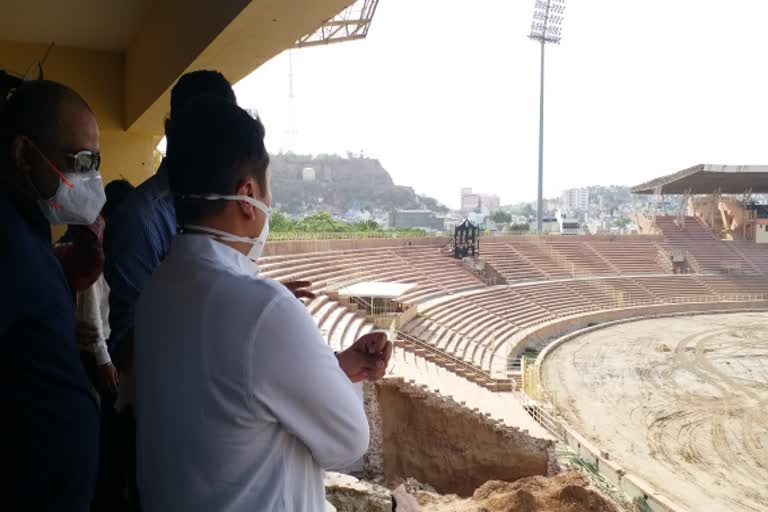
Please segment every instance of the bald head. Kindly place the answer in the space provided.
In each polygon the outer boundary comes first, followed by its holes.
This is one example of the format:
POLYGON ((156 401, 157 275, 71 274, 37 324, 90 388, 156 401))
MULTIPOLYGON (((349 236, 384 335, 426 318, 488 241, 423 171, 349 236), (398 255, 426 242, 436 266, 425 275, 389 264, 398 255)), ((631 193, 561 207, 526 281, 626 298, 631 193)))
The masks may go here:
POLYGON ((65 117, 73 111, 81 110, 92 115, 92 111, 88 105, 78 93, 68 87, 53 81, 42 80, 27 82, 17 89, 1 110, 0 119, 0 132, 2 136, 2 146, 7 149, 15 136, 22 135, 29 137, 38 144, 48 145, 55 144, 57 138, 61 137, 61 129, 67 129, 65 117))
POLYGON ((59 178, 52 166, 65 173, 71 170, 70 155, 82 150, 99 151, 99 134, 95 116, 88 105, 79 94, 64 85, 50 81, 31 81, 24 84, 16 90, 0 111, 0 149, 2 156, 0 162, 0 179, 16 186, 21 194, 31 199, 46 199, 52 196, 59 185, 59 178))

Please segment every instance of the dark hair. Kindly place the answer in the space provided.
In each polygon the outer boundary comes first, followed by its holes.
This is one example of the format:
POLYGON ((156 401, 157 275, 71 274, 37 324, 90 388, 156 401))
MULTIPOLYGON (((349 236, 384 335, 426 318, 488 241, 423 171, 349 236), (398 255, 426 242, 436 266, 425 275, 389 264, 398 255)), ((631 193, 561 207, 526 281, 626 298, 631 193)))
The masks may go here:
POLYGON ((166 163, 167 161, 170 188, 175 197, 176 213, 180 224, 195 222, 216 214, 225 206, 224 201, 214 201, 182 197, 186 195, 223 194, 234 194, 239 182, 249 176, 255 178, 262 191, 266 189, 266 173, 269 162, 269 157, 264 145, 265 130, 261 122, 236 105, 220 98, 210 97, 199 97, 171 119, 169 125, 166 163))
POLYGON ((40 144, 52 144, 57 136, 58 118, 62 105, 70 103, 91 111, 88 105, 78 93, 66 86, 56 82, 44 80, 24 82, 15 90, 0 111, 0 147, 5 152, 9 147, 14 137, 18 135, 26 135, 40 144))
POLYGON ((105 187, 106 202, 102 209, 101 214, 105 219, 109 219, 118 208, 123 201, 135 188, 130 182, 125 179, 119 179, 109 182, 105 187))
POLYGON ((232 103, 236 103, 236 99, 235 94, 228 80, 219 71, 205 70, 198 70, 186 74, 181 77, 174 86, 171 92, 171 117, 181 111, 190 100, 202 96, 214 96, 228 101, 232 103))

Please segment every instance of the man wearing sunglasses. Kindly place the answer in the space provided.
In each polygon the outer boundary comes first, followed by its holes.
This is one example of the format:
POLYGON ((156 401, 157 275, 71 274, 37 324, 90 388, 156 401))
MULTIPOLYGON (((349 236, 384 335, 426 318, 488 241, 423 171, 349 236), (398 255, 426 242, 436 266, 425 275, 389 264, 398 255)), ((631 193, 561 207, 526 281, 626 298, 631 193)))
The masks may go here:
POLYGON ((92 224, 106 199, 99 173, 99 131, 93 112, 77 93, 55 82, 39 81, 22 85, 0 109, 0 219, 0 343, 3 348, 0 369, 0 436, 3 444, 0 468, 0 510, 52 510, 85 511, 89 509, 97 467, 98 423, 97 404, 77 352, 73 301, 62 267, 56 259, 51 242, 50 224, 92 224))

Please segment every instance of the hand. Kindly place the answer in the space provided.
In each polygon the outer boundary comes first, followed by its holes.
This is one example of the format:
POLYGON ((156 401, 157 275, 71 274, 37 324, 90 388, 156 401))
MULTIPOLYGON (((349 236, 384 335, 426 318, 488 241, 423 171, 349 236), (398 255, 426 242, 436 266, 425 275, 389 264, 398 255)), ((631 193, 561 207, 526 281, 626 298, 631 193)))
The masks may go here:
POLYGON ((111 362, 106 364, 99 367, 98 370, 101 381, 105 388, 109 390, 114 393, 116 393, 118 389, 119 382, 119 378, 117 370, 111 362))
POLYGON ((384 332, 372 332, 362 336, 349 348, 337 354, 339 365, 353 383, 365 380, 375 381, 383 377, 392 354, 393 345, 387 338, 384 332))
POLYGON ((77 320, 76 325, 76 337, 78 345, 78 349, 83 350, 90 350, 91 347, 99 342, 99 333, 97 328, 93 325, 87 322, 81 320, 77 320))
POLYGON ((289 281, 283 283, 289 290, 298 299, 302 298, 306 298, 312 300, 317 296, 312 292, 308 289, 313 285, 310 281, 289 281))

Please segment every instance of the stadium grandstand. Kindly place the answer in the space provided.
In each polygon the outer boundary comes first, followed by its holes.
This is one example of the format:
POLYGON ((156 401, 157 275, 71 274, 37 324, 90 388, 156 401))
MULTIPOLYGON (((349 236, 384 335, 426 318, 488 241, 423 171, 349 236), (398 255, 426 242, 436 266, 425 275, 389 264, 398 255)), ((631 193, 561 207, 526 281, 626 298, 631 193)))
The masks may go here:
MULTIPOLYGON (((454 236, 384 239, 275 241, 268 244, 260 265, 265 275, 280 280, 304 279, 312 281, 318 297, 307 305, 329 343, 336 351, 350 345, 360 334, 379 328, 388 330, 396 341, 394 364, 390 374, 437 393, 449 394, 481 412, 538 437, 559 439, 583 455, 585 442, 574 434, 558 416, 557 398, 540 383, 542 363, 552 343, 584 328, 638 319, 717 312, 768 311, 768 240, 763 239, 759 228, 766 220, 766 207, 758 202, 759 194, 768 193, 768 167, 743 167, 700 165, 633 188, 635 194, 653 194, 655 205, 663 196, 680 195, 681 207, 677 215, 658 214, 655 209, 638 216, 641 234, 629 235, 529 236, 490 235, 476 238, 467 234, 468 224, 463 222, 454 236)), ((657 496, 653 510, 678 510, 657 496)), ((640 488, 644 496, 652 494, 651 488, 640 488)))
MULTIPOLYGON (((400 345, 451 367, 459 365, 463 374, 494 389, 509 389, 509 379, 520 383, 519 358, 538 327, 578 317, 593 318, 607 311, 623 311, 630 317, 640 308, 673 309, 698 304, 711 309, 713 304, 763 301, 768 280, 768 247, 742 236, 743 224, 729 225, 730 238, 720 238, 722 224, 707 224, 701 210, 678 217, 655 215, 644 234, 627 236, 483 236, 476 258, 454 259, 453 240, 446 237, 415 239, 335 240, 271 243, 261 264, 265 274, 279 280, 304 279, 312 281, 319 296, 309 307, 334 348, 343 348, 373 324, 364 320, 360 304, 338 296, 339 287, 371 281, 410 284, 406 292, 390 299, 398 304, 396 311, 405 312, 393 323, 400 335, 400 345)), ((687 200, 693 209, 707 204, 694 194, 731 175, 748 190, 763 193, 764 168, 750 168, 742 173, 723 166, 700 166, 634 189, 635 193, 688 191, 687 200)), ((750 208, 734 216, 749 220, 760 209, 750 208)), ((735 212, 734 202, 725 198, 720 203, 735 212)), ((736 189, 719 187, 728 193, 736 189)))

